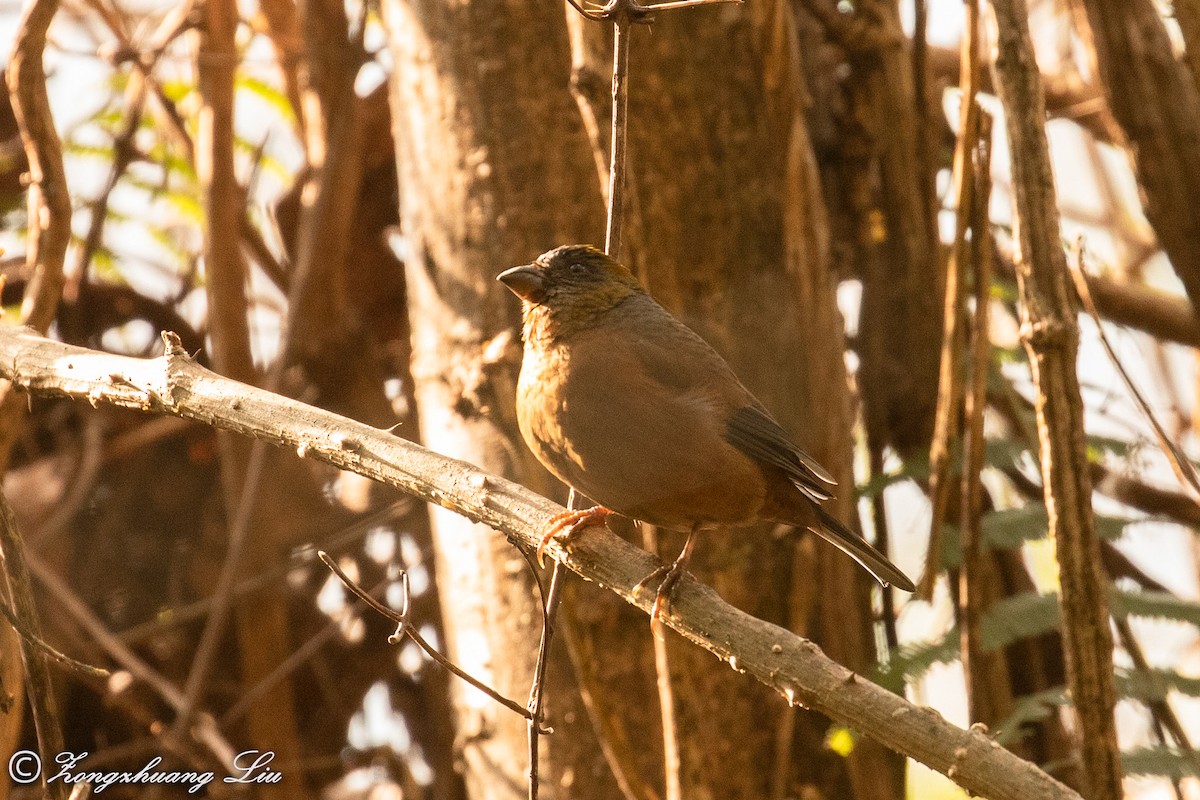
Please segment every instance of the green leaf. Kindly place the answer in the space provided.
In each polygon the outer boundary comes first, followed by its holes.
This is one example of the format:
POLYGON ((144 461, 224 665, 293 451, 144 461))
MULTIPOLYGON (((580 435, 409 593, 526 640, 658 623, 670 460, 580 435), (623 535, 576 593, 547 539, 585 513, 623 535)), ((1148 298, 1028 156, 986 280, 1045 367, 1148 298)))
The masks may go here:
POLYGON ((980 627, 981 646, 987 650, 995 650, 1006 646, 1018 640, 1058 630, 1061 623, 1057 594, 1039 594, 1030 592, 1007 597, 992 605, 983 616, 980 627))
POLYGON ((260 144, 242 137, 235 137, 234 144, 235 150, 250 155, 255 161, 256 168, 275 177, 284 184, 290 184, 294 177, 294 173, 288 169, 283 163, 276 158, 262 151, 260 144))
MULTIPOLYGON (((1019 508, 989 512, 982 517, 980 527, 984 547, 988 549, 1016 549, 1026 542, 1045 539, 1048 535, 1048 517, 1044 505, 1032 503, 1019 508)), ((958 526, 948 525, 944 527, 942 563, 945 568, 957 568, 961 563, 961 550, 958 526)), ((1095 515, 1097 534, 1103 540, 1113 540, 1122 536, 1126 526, 1139 521, 1126 518, 1095 515)))
POLYGON ((990 546, 1001 549, 1010 549, 1018 547, 1027 541, 1042 539, 1048 535, 1048 516, 1044 505, 1032 503, 1022 507, 992 512, 984 515, 980 522, 980 529, 984 542, 990 546))
POLYGON ((236 89, 245 91, 257 97, 265 102, 275 110, 283 120, 293 124, 296 122, 293 106, 284 92, 259 78, 239 72, 235 82, 236 89))
POLYGON ((1173 595, 1156 592, 1128 591, 1115 591, 1110 594, 1110 612, 1115 616, 1131 615, 1135 616, 1185 622, 1200 626, 1200 604, 1179 598, 1173 595))
POLYGON ((1054 707, 1068 704, 1064 687, 1056 687, 1016 699, 1010 714, 993 729, 992 733, 997 742, 1007 747, 1019 742, 1023 735, 1022 727, 1046 719, 1053 713, 1054 707))
POLYGON ((64 154, 76 157, 99 158, 107 161, 111 161, 115 154, 111 146, 85 144, 71 140, 64 143, 64 154))
POLYGON ((1181 779, 1187 777, 1200 777, 1200 754, 1193 751, 1183 751, 1166 747, 1148 747, 1122 753, 1122 765, 1124 773, 1128 776, 1150 775, 1181 779))
POLYGON ((175 80, 159 83, 167 99, 174 103, 179 103, 194 91, 196 87, 194 83, 186 81, 175 80))
POLYGON ((1121 458, 1128 457, 1132 448, 1132 444, 1125 440, 1093 434, 1088 434, 1086 438, 1087 442, 1087 449, 1089 461, 1098 461, 1104 456, 1109 455, 1121 458))
POLYGON ((128 173, 125 177, 126 183, 148 193, 153 199, 165 202, 169 205, 178 213, 189 221, 198 224, 202 223, 204 219, 203 207, 198 196, 191 192, 165 187, 159 183, 138 177, 128 173))
POLYGON ((959 636, 957 626, 938 639, 905 645, 893 654, 891 661, 885 666, 880 666, 873 677, 874 681, 885 688, 898 693, 903 690, 905 684, 917 681, 936 664, 953 662, 959 658, 959 636))
POLYGON ((1008 438, 990 438, 985 441, 984 465, 1003 470, 1023 463, 1030 452, 1025 446, 1014 439, 1008 438))
POLYGON ((155 243, 177 261, 177 266, 182 268, 190 263, 193 253, 183 246, 173 231, 164 229, 158 226, 152 226, 147 229, 148 234, 155 243))
POLYGON ((1116 674, 1116 684, 1119 694, 1124 697, 1150 702, 1165 700, 1172 691, 1194 697, 1200 697, 1200 679, 1184 677, 1172 670, 1160 669, 1141 670, 1119 669, 1116 674))

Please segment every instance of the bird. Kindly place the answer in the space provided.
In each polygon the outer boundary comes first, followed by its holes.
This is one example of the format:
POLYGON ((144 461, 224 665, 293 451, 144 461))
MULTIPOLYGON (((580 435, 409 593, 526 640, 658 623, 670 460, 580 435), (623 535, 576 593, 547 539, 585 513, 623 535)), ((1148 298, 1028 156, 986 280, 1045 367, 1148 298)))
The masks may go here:
POLYGON ((537 459, 558 479, 599 505, 554 516, 540 532, 538 561, 551 539, 600 522, 614 513, 637 521, 689 534, 679 557, 640 581, 638 587, 661 578, 652 611, 652 627, 668 612, 671 591, 685 570, 699 532, 716 527, 741 527, 768 520, 810 530, 851 556, 883 585, 914 592, 914 583, 881 553, 819 505, 833 498, 834 476, 795 443, 709 344, 652 298, 628 267, 590 245, 566 245, 544 252, 531 263, 504 270, 497 279, 522 301, 523 353, 515 400, 519 432, 537 459))

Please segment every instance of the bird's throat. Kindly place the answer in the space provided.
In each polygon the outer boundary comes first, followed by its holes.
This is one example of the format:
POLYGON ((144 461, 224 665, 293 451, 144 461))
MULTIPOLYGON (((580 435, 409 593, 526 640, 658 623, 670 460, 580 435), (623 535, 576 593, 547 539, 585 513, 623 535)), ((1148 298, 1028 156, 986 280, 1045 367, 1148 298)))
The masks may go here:
POLYGON ((615 283, 562 302, 566 298, 553 299, 545 303, 523 302, 523 336, 525 341, 549 345, 577 331, 594 327, 598 318, 611 311, 626 300, 641 292, 626 285, 615 283))

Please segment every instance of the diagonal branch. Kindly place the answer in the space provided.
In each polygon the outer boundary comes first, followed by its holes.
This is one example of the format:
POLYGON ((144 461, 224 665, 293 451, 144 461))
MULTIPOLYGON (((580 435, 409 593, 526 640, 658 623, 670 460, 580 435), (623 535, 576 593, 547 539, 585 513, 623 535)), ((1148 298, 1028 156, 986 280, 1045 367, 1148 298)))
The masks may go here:
MULTIPOLYGON (((539 531, 562 507, 508 480, 487 474, 470 464, 434 453, 384 431, 214 374, 193 362, 169 335, 167 355, 154 359, 137 359, 100 353, 47 340, 27 329, 0 328, 0 375, 29 391, 183 417, 294 449, 301 455, 367 476, 494 528, 527 547, 536 547, 539 531)), ((1013 755, 979 730, 964 730, 944 720, 936 711, 914 705, 827 658, 815 644, 727 605, 713 590, 686 576, 677 587, 666 623, 680 634, 781 693, 789 702, 811 708, 945 774, 967 790, 997 800, 1078 800, 1078 795, 1031 764, 1013 755)), ((633 588, 656 564, 653 557, 602 528, 589 527, 572 538, 568 547, 552 541, 546 552, 578 574, 608 589, 647 613, 654 598, 633 588)))

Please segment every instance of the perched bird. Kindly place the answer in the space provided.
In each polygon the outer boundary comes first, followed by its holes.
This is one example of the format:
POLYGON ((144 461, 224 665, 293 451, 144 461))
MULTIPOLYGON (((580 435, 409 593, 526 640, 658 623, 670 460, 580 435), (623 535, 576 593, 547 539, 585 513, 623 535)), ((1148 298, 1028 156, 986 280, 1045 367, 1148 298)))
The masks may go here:
POLYGON ((522 300, 524 351, 517 392, 517 418, 523 438, 541 463, 563 482, 601 505, 555 517, 543 532, 541 550, 556 534, 617 514, 668 529, 690 533, 680 558, 641 583, 663 576, 655 604, 655 620, 665 610, 671 589, 685 568, 699 530, 719 526, 741 526, 773 520, 811 530, 847 553, 883 584, 914 591, 911 580, 878 551, 823 510, 818 503, 832 497, 833 476, 793 442, 713 348, 656 302, 626 267, 594 247, 570 244, 544 253, 531 264, 506 270, 497 278, 522 300))

